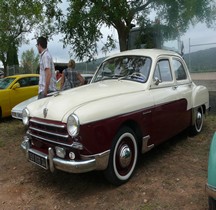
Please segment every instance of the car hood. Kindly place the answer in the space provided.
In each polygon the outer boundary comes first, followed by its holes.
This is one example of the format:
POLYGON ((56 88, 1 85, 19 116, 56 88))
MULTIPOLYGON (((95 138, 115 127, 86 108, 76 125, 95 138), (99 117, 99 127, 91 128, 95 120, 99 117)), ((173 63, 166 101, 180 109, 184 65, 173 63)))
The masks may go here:
MULTIPOLYGON (((130 103, 133 96, 140 97, 139 93, 143 92, 146 88, 146 84, 136 82, 121 80, 108 80, 99 82, 68 90, 57 93, 54 96, 38 100, 28 105, 27 108, 29 109, 31 117, 47 118, 45 119, 56 120, 66 122, 68 116, 72 113, 77 114, 82 122, 80 123, 84 123, 92 120, 90 115, 93 115, 92 113, 98 113, 96 117, 94 114, 94 120, 97 120, 103 116, 99 117, 100 113, 105 109, 112 109, 117 105, 119 109, 123 109, 122 104, 125 104, 126 101, 130 99, 130 103), (48 114, 44 117, 44 112, 45 108, 48 114), (126 97, 125 94, 132 95, 126 97)), ((113 109, 112 115, 116 112, 113 109)), ((116 110, 117 114, 120 112, 116 110)))

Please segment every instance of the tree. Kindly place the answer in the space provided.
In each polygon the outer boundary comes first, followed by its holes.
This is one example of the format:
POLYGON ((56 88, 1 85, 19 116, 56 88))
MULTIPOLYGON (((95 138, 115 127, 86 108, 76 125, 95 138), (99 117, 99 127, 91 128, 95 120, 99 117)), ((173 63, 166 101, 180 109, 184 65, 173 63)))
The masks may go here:
POLYGON ((44 35, 49 35, 54 29, 53 27, 49 27, 53 24, 52 21, 53 17, 58 17, 59 11, 56 6, 56 3, 61 2, 61 0, 52 0, 48 1, 38 0, 0 0, 0 56, 0 60, 3 64, 5 73, 8 65, 18 65, 18 56, 17 54, 19 46, 28 41, 25 38, 26 35, 31 32, 35 29, 36 34, 40 34, 45 31, 44 35), (38 31, 34 28, 38 27, 38 31))
POLYGON ((36 73, 37 71, 38 66, 39 62, 39 55, 35 55, 33 48, 31 49, 26 51, 22 53, 21 64, 21 66, 23 73, 36 73))
MULTIPOLYGON (((198 21, 210 24, 215 20, 215 8, 211 0, 192 0, 188 1, 182 0, 139 0, 141 1, 133 0, 70 0, 69 2, 68 13, 65 19, 61 23, 61 31, 65 34, 64 39, 64 44, 73 46, 72 50, 78 59, 82 60, 87 57, 90 59, 94 58, 98 48, 97 43, 102 37, 101 29, 102 25, 106 25, 108 28, 113 27, 117 30, 119 42, 120 51, 127 50, 127 41, 130 30, 134 23, 135 24, 144 27, 150 23, 149 16, 150 12, 155 11, 157 19, 159 19, 161 26, 162 24, 163 35, 167 37, 173 37, 180 33, 184 33, 188 28, 190 23, 194 23, 198 21)), ((103 49, 106 52, 109 47, 114 47, 115 43, 112 36, 109 35, 108 42, 103 49)))

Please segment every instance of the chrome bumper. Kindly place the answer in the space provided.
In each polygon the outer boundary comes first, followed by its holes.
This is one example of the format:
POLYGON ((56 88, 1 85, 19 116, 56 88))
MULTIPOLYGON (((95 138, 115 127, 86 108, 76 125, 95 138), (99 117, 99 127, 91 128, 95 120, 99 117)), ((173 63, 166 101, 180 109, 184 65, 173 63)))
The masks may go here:
POLYGON ((206 184, 206 191, 207 195, 215 199, 216 199, 216 187, 214 187, 208 184, 206 184))
MULTIPOLYGON (((40 152, 34 149, 30 149, 30 143, 29 139, 24 139, 22 143, 21 142, 21 147, 25 152, 28 160, 28 153, 29 151, 45 159, 49 162, 48 166, 49 167, 45 169, 50 169, 51 172, 54 172, 55 170, 56 169, 71 173, 82 173, 91 171, 96 170, 102 170, 106 169, 108 165, 109 155, 110 151, 109 150, 102 153, 96 154, 92 156, 85 156, 81 157, 84 159, 78 161, 76 160, 66 160, 56 157, 54 157, 54 151, 50 146, 48 150, 48 155, 40 152)), ((42 167, 41 165, 38 166, 42 167)))

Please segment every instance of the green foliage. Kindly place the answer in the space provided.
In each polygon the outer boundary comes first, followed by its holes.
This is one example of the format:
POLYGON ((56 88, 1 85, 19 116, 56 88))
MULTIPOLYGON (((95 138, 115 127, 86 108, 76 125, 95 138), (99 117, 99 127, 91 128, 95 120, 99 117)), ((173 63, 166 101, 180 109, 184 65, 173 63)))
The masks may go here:
POLYGON ((22 53, 21 64, 22 73, 36 73, 38 67, 39 61, 39 55, 35 55, 34 51, 35 50, 32 49, 28 50, 22 53))
MULTIPOLYGON (((39 28, 37 32, 41 34, 41 28, 47 29, 52 23, 51 21, 55 15, 57 17, 59 13, 55 13, 56 3, 62 1, 60 0, 45 1, 41 0, 0 0, 0 47, 1 45, 0 52, 0 61, 2 61, 5 72, 8 65, 14 65, 18 64, 18 59, 17 52, 19 46, 28 41, 24 38, 28 33, 32 32, 37 25, 39 28), (46 25, 48 27, 42 27, 42 25, 46 25)), ((50 29, 53 30, 53 28, 50 29)))
MULTIPOLYGON (((188 1, 182 0, 144 0, 140 1, 134 0, 84 0, 68 0, 69 4, 67 16, 60 21, 61 32, 64 34, 64 44, 72 46, 71 51, 80 61, 87 58, 92 59, 98 54, 98 41, 102 39, 103 35, 101 31, 102 24, 108 27, 113 27, 117 30, 119 42, 120 51, 127 50, 127 40, 131 28, 131 24, 134 23, 140 26, 151 23, 148 16, 152 11, 156 11, 156 17, 160 25, 161 35, 167 39, 174 38, 181 34, 185 33, 188 28, 190 23, 205 22, 210 25, 215 21, 215 7, 211 0, 192 0, 188 1)), ((106 54, 111 49, 115 47, 115 40, 111 41, 112 38, 109 34, 108 42, 101 50, 106 54)), ((147 43, 151 44, 148 37, 147 43)))

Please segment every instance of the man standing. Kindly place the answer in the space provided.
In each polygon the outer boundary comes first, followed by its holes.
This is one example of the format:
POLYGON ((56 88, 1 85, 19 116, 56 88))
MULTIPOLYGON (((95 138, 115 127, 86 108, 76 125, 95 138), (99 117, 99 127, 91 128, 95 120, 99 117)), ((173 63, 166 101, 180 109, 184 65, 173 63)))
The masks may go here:
POLYGON ((39 37, 37 40, 37 44, 36 45, 38 49, 38 51, 40 55, 40 71, 39 84, 38 99, 40 99, 46 97, 48 93, 56 91, 56 82, 55 69, 52 57, 49 52, 47 48, 47 39, 43 37, 39 37))

